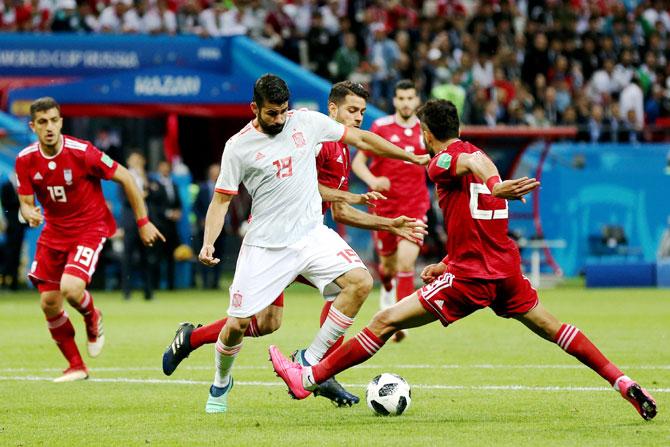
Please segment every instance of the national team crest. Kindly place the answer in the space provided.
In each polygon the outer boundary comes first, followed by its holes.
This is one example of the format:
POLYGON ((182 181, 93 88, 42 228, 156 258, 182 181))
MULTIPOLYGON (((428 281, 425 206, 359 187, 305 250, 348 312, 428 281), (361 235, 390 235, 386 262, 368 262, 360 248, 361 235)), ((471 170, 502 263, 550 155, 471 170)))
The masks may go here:
POLYGON ((235 292, 232 296, 232 307, 234 307, 238 308, 242 306, 242 303, 243 295, 238 291, 239 292, 235 292))
POLYGON ((292 137, 297 148, 298 148, 302 147, 306 145, 306 142, 304 136, 302 132, 297 132, 292 135, 292 137))
POLYGON ((66 169, 63 171, 64 175, 64 179, 67 185, 71 185, 73 177, 72 176, 72 170, 68 169, 66 169))

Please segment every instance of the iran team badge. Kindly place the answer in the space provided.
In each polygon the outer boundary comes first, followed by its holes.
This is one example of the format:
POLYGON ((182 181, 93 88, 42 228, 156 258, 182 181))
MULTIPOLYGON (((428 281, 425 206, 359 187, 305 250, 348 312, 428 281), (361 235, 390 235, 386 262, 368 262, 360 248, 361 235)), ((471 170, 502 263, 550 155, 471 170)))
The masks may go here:
POLYGON ((302 132, 297 132, 292 135, 293 140, 297 148, 299 148, 305 146, 306 142, 304 136, 302 132))
POLYGON ((72 184, 72 180, 73 178, 72 174, 72 170, 68 169, 66 169, 63 171, 64 175, 64 179, 66 183, 68 186, 72 184))

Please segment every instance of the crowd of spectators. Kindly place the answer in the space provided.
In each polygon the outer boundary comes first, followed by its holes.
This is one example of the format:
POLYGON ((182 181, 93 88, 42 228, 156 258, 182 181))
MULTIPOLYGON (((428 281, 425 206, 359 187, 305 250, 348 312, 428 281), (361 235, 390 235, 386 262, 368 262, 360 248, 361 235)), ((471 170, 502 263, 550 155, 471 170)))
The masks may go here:
POLYGON ((670 115, 670 0, 479 0, 44 0, 0 0, 0 30, 12 31, 193 34, 212 37, 243 34, 333 81, 349 79, 369 85, 372 103, 389 111, 394 83, 406 77, 414 80, 423 98, 435 97, 453 100, 465 123, 485 125, 580 126, 579 139, 590 141, 637 141, 646 138, 644 130, 670 115))

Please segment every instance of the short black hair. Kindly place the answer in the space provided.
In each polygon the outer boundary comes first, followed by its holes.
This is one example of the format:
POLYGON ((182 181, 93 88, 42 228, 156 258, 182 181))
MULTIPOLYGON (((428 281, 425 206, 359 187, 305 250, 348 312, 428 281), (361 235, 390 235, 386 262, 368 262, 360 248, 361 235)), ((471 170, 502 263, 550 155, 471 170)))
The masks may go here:
POLYGON ((417 114, 420 120, 431 132, 439 141, 445 141, 452 138, 457 138, 459 135, 459 128, 460 124, 456 107, 451 101, 440 99, 431 99, 418 109, 417 114))
POLYGON ((30 108, 30 113, 31 121, 35 119, 36 112, 43 112, 55 108, 59 111, 59 115, 61 110, 59 105, 54 98, 50 97, 41 97, 31 103, 30 108))
POLYGON ((395 84, 394 91, 394 95, 397 94, 398 90, 405 90, 412 89, 416 90, 416 87, 413 81, 408 79, 404 79, 399 81, 395 84))
POLYGON ((269 103, 279 105, 283 104, 289 100, 290 94, 288 87, 285 81, 279 77, 268 72, 257 79, 254 85, 253 96, 253 100, 260 109, 266 102, 269 103))
POLYGON ((343 102, 348 95, 355 95, 367 101, 369 97, 369 93, 361 84, 346 80, 334 84, 331 89, 328 100, 329 103, 333 103, 339 105, 343 102))

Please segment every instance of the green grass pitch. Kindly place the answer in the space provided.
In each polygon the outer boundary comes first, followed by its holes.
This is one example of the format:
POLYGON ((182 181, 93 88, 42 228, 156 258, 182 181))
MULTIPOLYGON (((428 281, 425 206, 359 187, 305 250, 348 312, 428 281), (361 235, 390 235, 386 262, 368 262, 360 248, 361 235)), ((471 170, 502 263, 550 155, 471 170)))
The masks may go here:
MULTIPOLYGON (((89 381, 67 384, 50 383, 66 365, 50 338, 34 291, 0 295, 0 446, 196 446, 200 445, 251 446, 442 446, 670 446, 670 292, 662 290, 588 290, 572 287, 541 291, 542 302, 562 320, 580 327, 610 358, 655 395, 660 412, 654 421, 646 422, 599 377, 557 347, 534 336, 518 322, 501 319, 485 309, 445 330, 439 323, 413 330, 402 344, 390 343, 367 363, 341 374, 338 379, 363 399, 366 382, 383 371, 401 374, 413 387, 411 408, 400 418, 384 418, 371 415, 364 402, 352 408, 337 409, 321 397, 293 402, 268 362, 267 345, 276 344, 286 353, 309 344, 317 328, 322 300, 315 291, 303 286, 292 286, 286 295, 283 327, 273 335, 258 339, 247 339, 233 370, 237 384, 229 399, 229 412, 224 415, 206 415, 203 410, 213 373, 213 348, 209 345, 192 354, 169 379, 161 373, 161 356, 179 321, 208 322, 225 315, 228 293, 189 291, 158 293, 154 302, 143 302, 137 292, 132 300, 124 303, 119 293, 94 293, 96 303, 104 312, 107 344, 100 358, 86 360, 92 374, 89 381)), ((374 290, 349 335, 363 328, 376 309, 378 293, 374 290)), ((80 349, 85 352, 83 321, 75 310, 67 308, 75 325, 80 349)))

